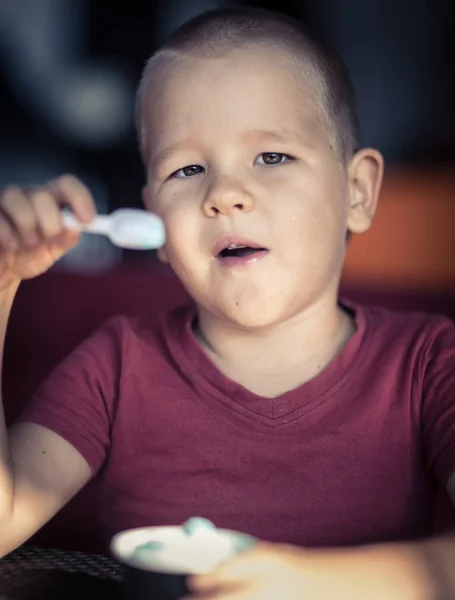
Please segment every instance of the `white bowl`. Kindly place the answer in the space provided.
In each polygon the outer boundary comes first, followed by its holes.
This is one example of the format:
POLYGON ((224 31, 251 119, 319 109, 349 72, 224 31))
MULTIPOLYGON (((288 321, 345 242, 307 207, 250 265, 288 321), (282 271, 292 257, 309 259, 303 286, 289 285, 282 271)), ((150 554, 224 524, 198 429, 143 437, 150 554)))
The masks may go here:
POLYGON ((255 538, 235 531, 222 529, 193 536, 188 536, 180 526, 163 526, 136 528, 118 533, 111 539, 111 551, 115 558, 127 566, 138 569, 155 572, 179 574, 199 574, 209 572, 245 548, 254 544, 255 538), (134 554, 136 548, 151 541, 161 542, 163 547, 147 552, 147 560, 142 560, 134 554))

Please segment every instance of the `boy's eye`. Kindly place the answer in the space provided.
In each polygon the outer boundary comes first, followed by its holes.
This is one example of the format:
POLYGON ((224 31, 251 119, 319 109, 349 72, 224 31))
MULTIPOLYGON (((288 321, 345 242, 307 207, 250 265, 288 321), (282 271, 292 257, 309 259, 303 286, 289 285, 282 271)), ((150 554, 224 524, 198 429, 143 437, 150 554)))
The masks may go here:
POLYGON ((171 175, 171 177, 178 178, 188 178, 198 174, 204 172, 204 168, 199 165, 191 165, 183 168, 175 172, 171 175))
POLYGON ((263 153, 257 158, 256 162, 261 165, 272 166, 281 164, 291 159, 288 155, 281 153, 277 153, 269 152, 267 153, 263 153))

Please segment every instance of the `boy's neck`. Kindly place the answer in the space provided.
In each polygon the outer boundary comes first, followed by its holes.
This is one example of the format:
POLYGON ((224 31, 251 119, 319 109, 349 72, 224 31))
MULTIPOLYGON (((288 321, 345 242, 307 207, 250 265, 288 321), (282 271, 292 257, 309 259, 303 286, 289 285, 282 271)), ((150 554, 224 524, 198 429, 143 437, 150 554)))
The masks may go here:
POLYGON ((347 343, 355 331, 355 324, 352 318, 333 301, 322 302, 287 321, 265 329, 246 331, 224 323, 202 310, 198 310, 199 318, 195 333, 202 347, 217 367, 227 376, 257 394, 268 397, 276 397, 303 384, 318 375, 333 359, 347 343))

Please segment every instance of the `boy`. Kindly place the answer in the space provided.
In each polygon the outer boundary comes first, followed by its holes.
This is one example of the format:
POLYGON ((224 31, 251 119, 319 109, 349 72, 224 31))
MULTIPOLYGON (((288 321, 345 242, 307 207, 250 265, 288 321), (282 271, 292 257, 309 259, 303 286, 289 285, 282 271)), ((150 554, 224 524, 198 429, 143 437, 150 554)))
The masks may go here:
MULTIPOLYGON (((454 394, 455 331, 445 318, 400 314, 338 302, 338 288, 348 232, 361 233, 372 225, 384 163, 376 149, 359 149, 352 88, 341 61, 290 18, 255 9, 210 11, 183 26, 148 63, 139 92, 140 140, 148 180, 142 194, 147 207, 162 216, 168 236, 159 258, 170 263, 196 303, 165 316, 159 330, 125 319, 113 319, 71 354, 42 387, 8 437, 3 431, 0 479, 1 553, 9 552, 39 528, 95 474, 103 479, 103 513, 108 537, 119 530, 140 525, 177 524, 196 514, 213 520, 217 526, 238 529, 286 546, 263 545, 207 578, 194 578, 194 589, 210 598, 262 599, 267 598, 431 598, 437 586, 423 553, 429 548, 441 553, 453 541, 403 542, 430 536, 436 477, 455 497, 454 394), (348 547, 342 550, 301 550, 296 547, 348 547)), ((2 333, 20 280, 41 274, 78 241, 75 234, 61 229, 60 206, 69 205, 81 221, 89 222, 95 212, 89 190, 68 175, 39 190, 7 189, 2 196, 0 230, 3 266, 1 279, 2 333)))

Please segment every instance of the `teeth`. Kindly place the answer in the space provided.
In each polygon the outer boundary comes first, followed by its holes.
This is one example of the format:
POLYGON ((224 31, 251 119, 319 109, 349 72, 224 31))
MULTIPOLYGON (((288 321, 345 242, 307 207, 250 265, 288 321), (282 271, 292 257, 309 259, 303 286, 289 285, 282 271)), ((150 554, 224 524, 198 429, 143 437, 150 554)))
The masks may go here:
POLYGON ((230 250, 235 249, 246 248, 246 246, 237 246, 236 244, 232 244, 227 248, 230 250))

